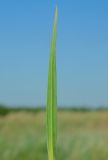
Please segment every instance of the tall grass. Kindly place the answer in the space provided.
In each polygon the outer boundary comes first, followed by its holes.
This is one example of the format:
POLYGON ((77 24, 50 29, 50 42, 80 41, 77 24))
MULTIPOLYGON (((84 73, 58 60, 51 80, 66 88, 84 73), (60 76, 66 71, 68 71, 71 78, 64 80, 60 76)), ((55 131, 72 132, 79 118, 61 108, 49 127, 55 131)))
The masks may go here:
POLYGON ((54 27, 53 31, 51 47, 50 56, 49 70, 48 79, 48 85, 47 102, 47 141, 48 155, 48 159, 51 160, 55 160, 56 150, 57 131, 57 95, 56 78, 56 42, 57 30, 58 14, 58 9, 56 5, 55 17, 54 22, 54 27))

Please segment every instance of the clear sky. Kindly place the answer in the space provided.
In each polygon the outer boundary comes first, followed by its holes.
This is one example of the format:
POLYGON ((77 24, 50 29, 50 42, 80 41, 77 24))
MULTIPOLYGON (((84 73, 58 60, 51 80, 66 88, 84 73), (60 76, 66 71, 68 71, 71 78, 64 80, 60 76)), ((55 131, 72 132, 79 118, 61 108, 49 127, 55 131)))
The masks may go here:
MULTIPOLYGON (((108 105, 108 0, 63 0, 58 0, 59 16, 57 51, 57 67, 58 71, 57 75, 58 83, 58 105, 91 105, 95 106, 100 105, 108 105)), ((47 76, 49 57, 50 46, 56 0, 38 0, 5 0, 0 2, 0 104, 17 105, 46 105, 47 80, 47 76)))

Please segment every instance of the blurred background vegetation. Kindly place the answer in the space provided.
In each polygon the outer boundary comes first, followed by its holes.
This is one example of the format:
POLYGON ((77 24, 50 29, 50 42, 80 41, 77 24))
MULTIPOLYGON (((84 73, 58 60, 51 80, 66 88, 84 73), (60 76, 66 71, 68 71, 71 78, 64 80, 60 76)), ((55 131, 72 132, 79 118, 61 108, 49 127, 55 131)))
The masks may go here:
MULTIPOLYGON (((108 160, 108 112, 107 108, 99 108, 95 109, 85 108, 76 108, 65 108, 59 109, 58 116, 58 134, 57 157, 58 160, 73 160, 71 159, 78 160, 108 160)), ((0 160, 43 160, 47 160, 47 156, 46 133, 46 115, 45 110, 41 107, 34 108, 30 109, 25 107, 21 108, 16 107, 16 108, 7 107, 1 105, 0 110, 0 160)))

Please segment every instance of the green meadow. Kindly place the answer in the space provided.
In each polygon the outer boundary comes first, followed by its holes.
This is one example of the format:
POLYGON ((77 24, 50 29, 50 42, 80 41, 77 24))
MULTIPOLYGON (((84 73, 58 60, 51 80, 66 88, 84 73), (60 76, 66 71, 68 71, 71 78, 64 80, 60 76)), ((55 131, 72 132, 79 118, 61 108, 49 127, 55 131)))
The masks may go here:
MULTIPOLYGON (((108 111, 92 111, 80 112, 68 111, 64 110, 58 112, 58 131, 57 160, 108 160, 108 111)), ((0 160, 48 160, 47 153, 47 147, 46 142, 47 144, 46 125, 46 114, 44 111, 34 112, 21 111, 17 112, 10 112, 4 116, 0 115, 0 160)))

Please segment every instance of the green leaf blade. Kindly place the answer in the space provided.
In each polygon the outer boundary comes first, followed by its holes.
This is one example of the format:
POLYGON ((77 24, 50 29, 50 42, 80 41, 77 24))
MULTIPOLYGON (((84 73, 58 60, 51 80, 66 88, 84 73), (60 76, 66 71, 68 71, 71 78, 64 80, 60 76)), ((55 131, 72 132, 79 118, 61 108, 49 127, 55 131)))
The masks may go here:
POLYGON ((48 85, 47 102, 47 133, 48 139, 47 143, 48 149, 48 159, 51 160, 55 160, 56 145, 57 137, 57 86, 56 81, 57 83, 56 76, 56 43, 57 31, 58 15, 58 9, 56 6, 55 18, 54 22, 54 26, 52 40, 50 55, 49 71, 48 78, 48 85))

